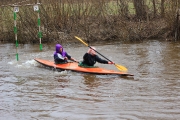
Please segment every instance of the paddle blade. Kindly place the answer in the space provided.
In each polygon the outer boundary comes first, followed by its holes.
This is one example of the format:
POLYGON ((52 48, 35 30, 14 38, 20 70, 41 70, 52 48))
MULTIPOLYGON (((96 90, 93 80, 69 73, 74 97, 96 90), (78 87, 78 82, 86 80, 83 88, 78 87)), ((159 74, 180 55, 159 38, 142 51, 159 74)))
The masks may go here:
POLYGON ((77 39, 87 46, 89 45, 86 43, 80 38, 76 36, 74 37, 77 39))
POLYGON ((117 64, 115 64, 116 68, 121 71, 126 72, 129 70, 125 67, 117 64))

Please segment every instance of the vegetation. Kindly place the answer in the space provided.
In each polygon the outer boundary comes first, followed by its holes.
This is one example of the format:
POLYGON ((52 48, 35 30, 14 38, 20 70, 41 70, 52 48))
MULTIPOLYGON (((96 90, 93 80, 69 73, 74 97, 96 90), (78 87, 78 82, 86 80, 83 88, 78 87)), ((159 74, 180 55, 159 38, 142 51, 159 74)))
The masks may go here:
POLYGON ((14 30, 14 16, 13 10, 14 6, 18 6, 19 10, 16 21, 17 23, 17 38, 20 43, 35 43, 39 42, 38 33, 38 13, 33 10, 33 6, 39 2, 40 13, 40 18, 41 22, 40 29, 43 35, 42 42, 65 42, 74 40, 74 36, 78 36, 85 40, 90 41, 103 40, 107 41, 116 40, 130 40, 132 41, 137 40, 154 39, 158 39, 179 40, 179 24, 178 26, 179 18, 178 19, 179 12, 180 0, 23 0, 1 0, 0 3, 0 40, 3 42, 10 42, 14 43, 15 39, 14 30))

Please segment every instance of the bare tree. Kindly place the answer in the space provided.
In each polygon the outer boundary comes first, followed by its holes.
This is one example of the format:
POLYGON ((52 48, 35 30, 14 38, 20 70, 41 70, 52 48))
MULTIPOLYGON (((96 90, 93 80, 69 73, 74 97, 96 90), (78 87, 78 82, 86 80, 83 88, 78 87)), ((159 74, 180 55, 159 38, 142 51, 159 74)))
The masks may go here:
POLYGON ((165 0, 161 0, 161 17, 164 17, 165 13, 163 12, 165 12, 164 8, 164 4, 165 0))
POLYGON ((156 8, 156 4, 155 0, 152 0, 153 4, 153 17, 156 17, 157 12, 156 8))
POLYGON ((144 0, 133 0, 135 10, 137 19, 144 20, 146 19, 146 10, 144 0))

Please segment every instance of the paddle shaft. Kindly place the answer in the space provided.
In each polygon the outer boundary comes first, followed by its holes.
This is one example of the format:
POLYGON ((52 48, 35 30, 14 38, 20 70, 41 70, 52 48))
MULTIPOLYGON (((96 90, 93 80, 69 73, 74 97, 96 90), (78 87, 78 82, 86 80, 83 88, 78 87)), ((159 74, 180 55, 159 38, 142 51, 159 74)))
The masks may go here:
POLYGON ((88 47, 92 49, 100 55, 109 61, 112 62, 112 61, 107 58, 100 53, 94 49, 81 39, 79 37, 75 36, 75 38, 82 42, 84 44, 88 47))
POLYGON ((100 55, 109 61, 112 62, 112 61, 107 58, 103 55, 94 49, 90 46, 87 46, 92 49, 100 55))

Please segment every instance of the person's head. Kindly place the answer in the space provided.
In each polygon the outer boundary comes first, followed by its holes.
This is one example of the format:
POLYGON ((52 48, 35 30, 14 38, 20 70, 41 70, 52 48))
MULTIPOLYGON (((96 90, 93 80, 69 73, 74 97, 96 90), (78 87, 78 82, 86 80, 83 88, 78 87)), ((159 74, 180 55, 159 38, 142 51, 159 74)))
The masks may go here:
POLYGON ((67 54, 66 53, 63 48, 60 44, 56 44, 55 49, 55 53, 54 54, 60 53, 63 57, 67 54))
POLYGON ((62 53, 63 52, 63 48, 60 44, 56 44, 55 51, 56 49, 56 53, 62 53))
POLYGON ((96 48, 95 47, 91 47, 88 51, 87 53, 88 53, 92 55, 96 55, 96 51, 95 53, 96 48))

